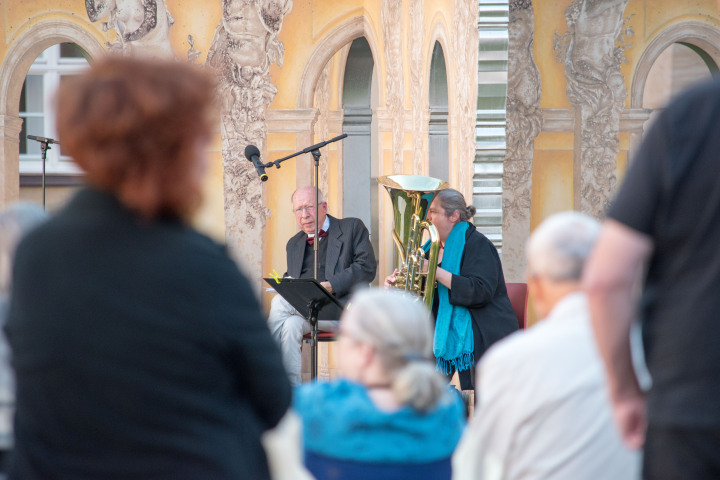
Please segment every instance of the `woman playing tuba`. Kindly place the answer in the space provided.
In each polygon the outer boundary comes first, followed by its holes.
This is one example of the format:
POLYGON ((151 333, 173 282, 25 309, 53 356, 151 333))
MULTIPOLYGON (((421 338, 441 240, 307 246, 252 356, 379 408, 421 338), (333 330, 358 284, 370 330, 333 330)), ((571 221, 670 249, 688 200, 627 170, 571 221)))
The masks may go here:
MULTIPOLYGON (((436 321, 433 350, 438 370, 450 377, 456 370, 459 374, 461 388, 465 390, 474 389, 473 368, 481 356, 492 343, 518 329, 517 319, 508 298, 500 260, 497 250, 490 240, 477 230, 471 222, 476 207, 466 204, 463 195, 456 190, 447 188, 437 192, 427 212, 427 219, 437 230, 440 243, 436 273, 437 285, 432 308, 436 321)), ((398 270, 385 279, 385 287, 395 286, 398 270)))

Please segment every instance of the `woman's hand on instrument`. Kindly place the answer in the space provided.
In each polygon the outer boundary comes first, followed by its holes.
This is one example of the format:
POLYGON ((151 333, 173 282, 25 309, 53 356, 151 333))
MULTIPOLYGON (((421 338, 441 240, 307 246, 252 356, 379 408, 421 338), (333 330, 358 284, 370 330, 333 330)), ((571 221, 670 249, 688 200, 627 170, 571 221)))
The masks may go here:
POLYGON ((385 278, 384 287, 386 288, 390 288, 394 287, 396 280, 396 276, 399 272, 398 269, 395 269, 392 275, 388 276, 385 278))

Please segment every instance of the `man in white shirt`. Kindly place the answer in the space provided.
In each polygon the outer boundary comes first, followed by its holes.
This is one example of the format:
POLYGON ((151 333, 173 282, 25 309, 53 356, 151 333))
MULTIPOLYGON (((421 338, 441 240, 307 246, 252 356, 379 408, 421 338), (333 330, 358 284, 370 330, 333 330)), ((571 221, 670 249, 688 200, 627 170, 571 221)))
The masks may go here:
POLYGON ((527 245, 529 290, 536 313, 543 321, 527 331, 514 334, 490 349, 478 366, 476 387, 477 405, 474 417, 452 461, 455 479, 594 479, 622 480, 639 478, 640 455, 624 445, 613 421, 603 366, 595 344, 588 313, 587 302, 580 283, 583 266, 598 235, 599 222, 578 212, 565 212, 549 218, 534 231, 527 245))

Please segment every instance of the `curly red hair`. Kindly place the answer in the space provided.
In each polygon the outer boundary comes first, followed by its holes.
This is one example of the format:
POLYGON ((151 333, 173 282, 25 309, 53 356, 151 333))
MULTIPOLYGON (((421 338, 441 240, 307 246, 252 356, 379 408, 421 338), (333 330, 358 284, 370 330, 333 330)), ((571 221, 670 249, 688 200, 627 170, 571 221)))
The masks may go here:
POLYGON ((86 173, 88 184, 115 193, 121 202, 147 219, 167 215, 186 217, 194 211, 202 200, 202 149, 206 146, 212 132, 211 114, 215 89, 212 78, 203 70, 175 61, 163 61, 110 56, 99 61, 88 71, 63 83, 57 93, 57 117, 58 133, 63 152, 69 154, 86 173))

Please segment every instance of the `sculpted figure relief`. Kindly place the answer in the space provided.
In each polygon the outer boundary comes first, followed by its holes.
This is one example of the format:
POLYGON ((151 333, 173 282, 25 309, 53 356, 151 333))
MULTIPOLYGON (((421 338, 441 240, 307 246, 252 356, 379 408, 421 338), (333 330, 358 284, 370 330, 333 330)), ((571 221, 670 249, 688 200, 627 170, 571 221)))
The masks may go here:
POLYGON ((93 22, 104 19, 108 19, 102 25, 103 32, 113 29, 117 32, 118 37, 113 44, 108 44, 109 49, 121 53, 163 58, 170 58, 174 56, 169 39, 169 28, 173 25, 174 20, 168 11, 164 0, 85 0, 86 9, 89 19, 93 22))
POLYGON ((625 38, 633 35, 632 29, 625 25, 629 18, 624 20, 622 15, 629 0, 575 0, 565 12, 569 32, 562 37, 556 37, 555 46, 559 58, 564 60, 566 76, 568 81, 567 94, 570 101, 581 113, 581 125, 576 125, 576 133, 581 135, 580 164, 580 184, 575 187, 580 196, 576 200, 576 205, 579 209, 596 217, 601 217, 607 206, 615 186, 618 146, 619 116, 627 96, 624 79, 619 67, 624 60, 625 38))
POLYGON ((404 117, 405 113, 403 101, 404 97, 404 74, 401 60, 403 35, 402 22, 402 3, 395 0, 382 0, 381 19, 384 43, 384 49, 387 65, 386 92, 386 105, 392 122, 392 146, 393 172, 402 172, 402 162, 404 117))
POLYGON ((256 246, 261 244, 261 234, 267 212, 262 203, 262 189, 252 166, 243 156, 246 145, 255 144, 262 152, 266 137, 265 115, 268 107, 278 90, 271 82, 269 71, 271 63, 282 65, 284 48, 278 37, 284 16, 292 9, 292 0, 222 0, 223 17, 215 32, 205 65, 215 70, 219 78, 218 97, 221 103, 221 123, 226 225, 226 235, 229 245, 235 247, 236 254, 241 252, 243 264, 249 271, 250 276, 261 277, 260 264, 256 246))
POLYGON ((542 116, 539 108, 541 93, 539 71, 533 57, 534 29, 534 14, 531 0, 510 1, 509 10, 508 78, 506 136, 507 150, 504 162, 503 182, 503 266, 507 277, 513 281, 518 281, 524 277, 525 261, 524 247, 530 228, 531 185, 534 139, 540 133, 542 125, 542 116))
POLYGON ((477 100, 478 84, 477 80, 478 60, 478 3, 474 0, 455 0, 454 5, 453 21, 452 54, 455 66, 456 90, 455 101, 455 125, 451 127, 450 138, 456 138, 457 148, 457 161, 461 164, 457 169, 456 181, 458 185, 471 185, 473 173, 472 164, 474 160, 476 151, 476 142, 475 131, 477 116, 477 100))

